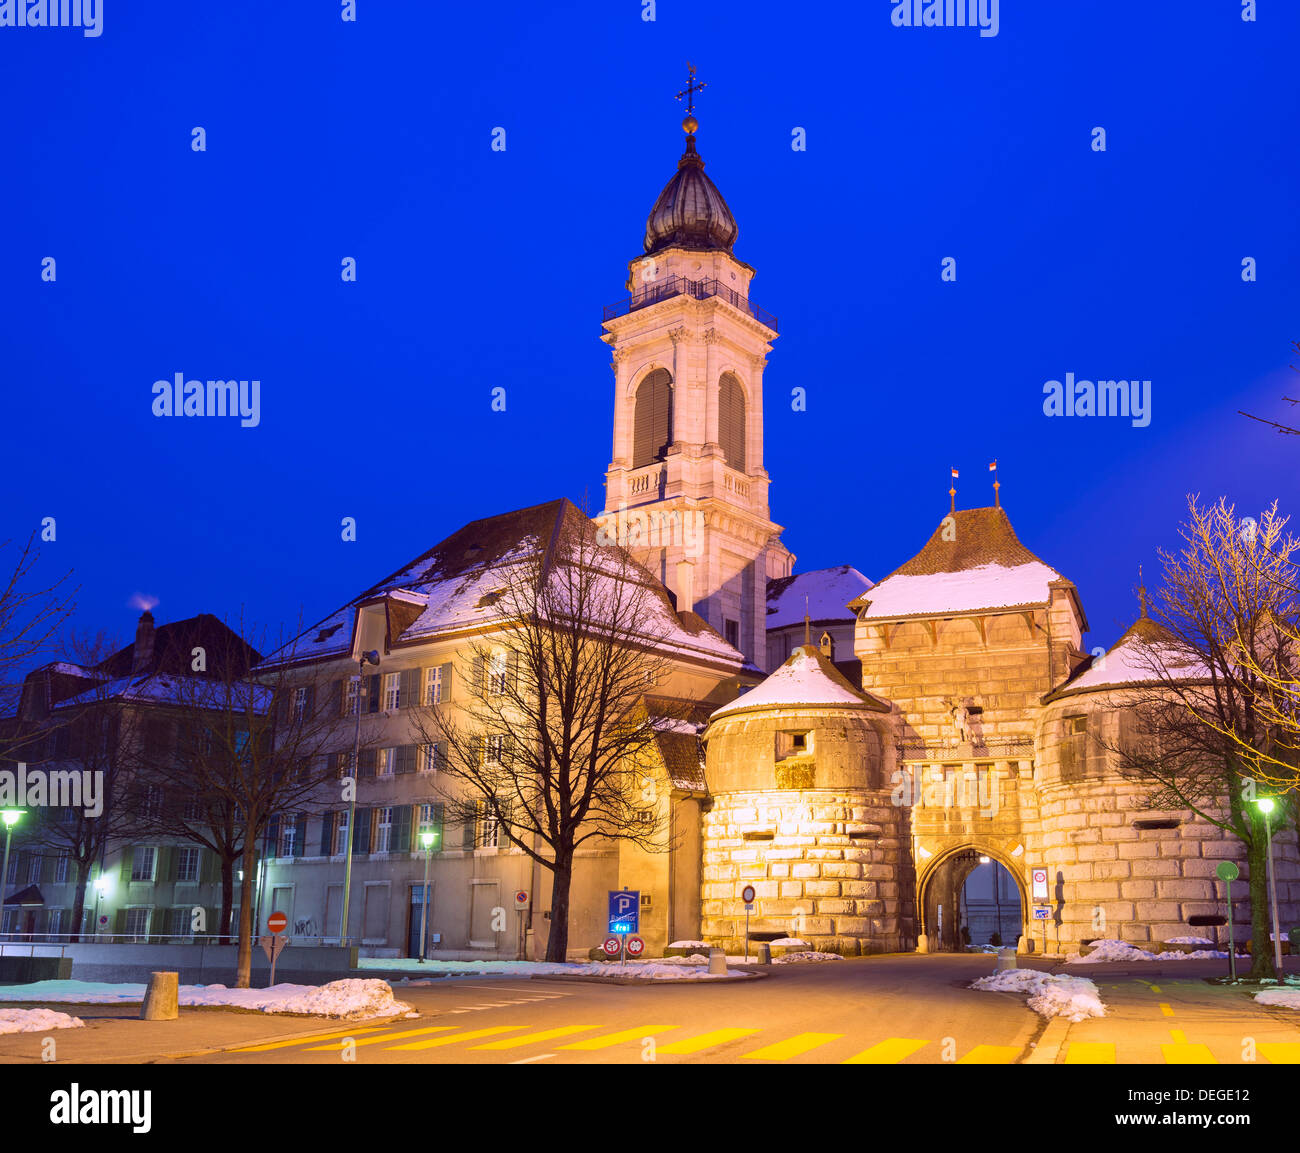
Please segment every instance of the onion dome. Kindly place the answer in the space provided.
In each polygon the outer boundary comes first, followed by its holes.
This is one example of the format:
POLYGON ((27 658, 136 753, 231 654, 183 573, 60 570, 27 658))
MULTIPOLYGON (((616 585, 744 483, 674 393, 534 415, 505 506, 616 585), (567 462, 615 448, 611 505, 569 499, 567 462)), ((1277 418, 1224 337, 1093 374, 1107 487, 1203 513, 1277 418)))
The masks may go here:
POLYGON ((686 149, 678 165, 678 170, 661 192, 648 217, 643 248, 647 256, 671 247, 731 252, 738 233, 738 226, 723 196, 704 171, 704 163, 696 151, 694 135, 699 123, 693 115, 688 115, 682 124, 686 134, 686 149))

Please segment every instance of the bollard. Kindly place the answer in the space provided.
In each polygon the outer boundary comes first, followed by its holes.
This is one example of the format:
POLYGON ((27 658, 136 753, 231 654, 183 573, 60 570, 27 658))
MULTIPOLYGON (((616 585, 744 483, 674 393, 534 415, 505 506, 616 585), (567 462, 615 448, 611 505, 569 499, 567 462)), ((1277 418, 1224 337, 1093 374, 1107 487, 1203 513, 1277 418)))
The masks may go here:
POLYGON ((772 961, 770 944, 766 942, 760 942, 757 946, 757 963, 766 965, 771 964, 772 961))
POLYGON ((727 971, 726 959, 726 955, 723 949, 712 947, 709 951, 708 973, 712 975, 725 975, 727 971))
POLYGON ((1014 948, 1010 947, 1005 947, 998 950, 997 958, 996 971, 1000 971, 1017 968, 1016 952, 1014 948))
POLYGON ((141 1008, 140 1017, 143 1020, 174 1020, 178 1018, 178 972, 152 972, 141 1008))

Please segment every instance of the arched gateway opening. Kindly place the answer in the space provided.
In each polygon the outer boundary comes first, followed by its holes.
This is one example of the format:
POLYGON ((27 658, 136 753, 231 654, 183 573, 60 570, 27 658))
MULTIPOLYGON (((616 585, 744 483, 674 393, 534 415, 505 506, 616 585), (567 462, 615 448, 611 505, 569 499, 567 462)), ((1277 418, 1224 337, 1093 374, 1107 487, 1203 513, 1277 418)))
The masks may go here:
POLYGON ((924 874, 920 887, 922 951, 937 952, 964 951, 967 945, 1016 945, 1027 916, 1026 894, 1015 872, 990 851, 967 845, 937 860, 924 874))

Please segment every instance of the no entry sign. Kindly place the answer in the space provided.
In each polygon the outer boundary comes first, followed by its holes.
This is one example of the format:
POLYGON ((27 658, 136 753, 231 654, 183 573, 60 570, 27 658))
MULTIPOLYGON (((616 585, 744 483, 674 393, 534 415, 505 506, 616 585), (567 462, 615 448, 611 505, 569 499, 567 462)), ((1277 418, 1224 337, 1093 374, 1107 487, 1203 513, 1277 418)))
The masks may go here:
POLYGON ((287 915, 283 912, 274 912, 268 917, 267 926, 268 930, 275 935, 281 933, 287 928, 288 922, 287 915))

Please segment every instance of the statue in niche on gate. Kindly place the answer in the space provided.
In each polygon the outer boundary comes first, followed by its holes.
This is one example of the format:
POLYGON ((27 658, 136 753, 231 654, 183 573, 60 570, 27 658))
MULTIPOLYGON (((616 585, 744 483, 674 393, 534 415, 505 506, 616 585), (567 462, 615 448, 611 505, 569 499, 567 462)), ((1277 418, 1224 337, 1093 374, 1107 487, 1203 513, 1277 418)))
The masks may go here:
POLYGON ((956 735, 953 744, 968 744, 973 742, 974 734, 971 726, 970 713, 967 707, 960 699, 950 698, 946 702, 956 735))

